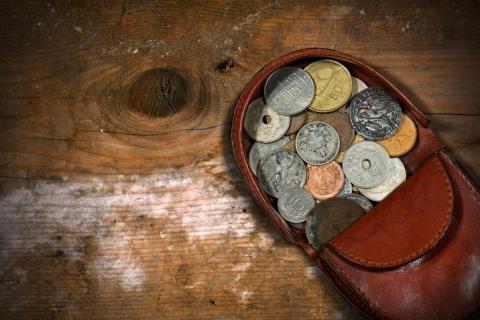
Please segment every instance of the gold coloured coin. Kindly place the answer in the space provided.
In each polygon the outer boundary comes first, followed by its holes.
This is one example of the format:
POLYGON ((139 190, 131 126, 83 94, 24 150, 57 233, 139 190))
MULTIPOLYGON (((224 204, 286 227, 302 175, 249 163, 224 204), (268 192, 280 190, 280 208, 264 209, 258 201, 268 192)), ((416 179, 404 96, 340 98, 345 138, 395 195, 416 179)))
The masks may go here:
POLYGON ((325 59, 323 60, 316 61, 306 66, 304 70, 311 76, 315 84, 315 96, 309 107, 309 109, 319 112, 329 112, 334 111, 342 107, 347 102, 351 95, 353 83, 351 75, 346 67, 334 60, 325 59))
POLYGON ((385 148, 391 157, 397 157, 403 155, 412 149, 417 139, 417 131, 416 126, 412 119, 404 113, 402 121, 398 130, 394 135, 384 140, 376 141, 380 144, 385 147, 385 148))
MULTIPOLYGON (((363 141, 364 141, 364 138, 361 136, 357 134, 356 133, 351 144, 350 145, 352 145, 358 142, 363 141)), ((340 151, 336 159, 335 160, 336 162, 341 163, 343 160, 343 156, 344 158, 345 151, 340 151)), ((348 147, 344 150, 348 149, 349 146, 348 147)))

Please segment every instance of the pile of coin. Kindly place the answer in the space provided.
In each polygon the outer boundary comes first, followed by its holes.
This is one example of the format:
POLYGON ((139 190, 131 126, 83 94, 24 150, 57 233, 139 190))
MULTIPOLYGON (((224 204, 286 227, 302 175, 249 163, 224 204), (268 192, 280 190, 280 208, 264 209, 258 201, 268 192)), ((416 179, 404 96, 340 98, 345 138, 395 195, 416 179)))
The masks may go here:
POLYGON ((402 110, 398 101, 383 88, 369 87, 361 80, 353 76, 345 66, 335 60, 323 59, 311 63, 303 69, 289 66, 278 69, 268 77, 264 86, 264 98, 258 98, 250 104, 245 115, 244 126, 246 132, 255 141, 249 152, 249 167, 257 177, 260 185, 265 192, 277 200, 277 208, 282 217, 295 228, 305 228, 306 236, 315 249, 320 248, 373 207, 372 202, 380 202, 407 179, 405 168, 399 156, 404 155, 415 145, 417 134, 415 123, 402 110))

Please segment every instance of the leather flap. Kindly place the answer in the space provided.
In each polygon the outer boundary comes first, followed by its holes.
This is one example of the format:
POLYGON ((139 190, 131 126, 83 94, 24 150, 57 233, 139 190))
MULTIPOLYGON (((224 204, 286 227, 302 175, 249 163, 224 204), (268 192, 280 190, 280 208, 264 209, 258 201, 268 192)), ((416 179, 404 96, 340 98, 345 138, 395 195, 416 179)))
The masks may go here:
POLYGON ((437 156, 434 156, 423 164, 396 190, 348 229, 330 241, 329 246, 346 259, 362 266, 369 267, 385 268, 398 266, 411 261, 421 256, 436 245, 445 233, 452 219, 453 201, 452 186, 444 166, 437 156))

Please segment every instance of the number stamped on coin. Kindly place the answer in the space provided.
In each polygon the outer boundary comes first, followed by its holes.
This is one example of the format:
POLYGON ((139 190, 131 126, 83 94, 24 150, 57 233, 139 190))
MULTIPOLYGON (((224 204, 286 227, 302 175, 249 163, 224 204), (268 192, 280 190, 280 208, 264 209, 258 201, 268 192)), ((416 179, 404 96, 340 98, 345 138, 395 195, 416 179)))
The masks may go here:
POLYGON ((278 208, 280 213, 284 219, 292 223, 300 223, 306 221, 307 216, 311 209, 315 206, 315 202, 312 196, 308 191, 301 187, 295 187, 284 191, 279 195, 278 204, 278 208))
POLYGON ((340 139, 335 129, 329 124, 322 122, 313 122, 306 125, 297 133, 295 145, 297 152, 304 161, 310 164, 317 165, 325 164, 335 159, 339 151, 340 145, 340 139))

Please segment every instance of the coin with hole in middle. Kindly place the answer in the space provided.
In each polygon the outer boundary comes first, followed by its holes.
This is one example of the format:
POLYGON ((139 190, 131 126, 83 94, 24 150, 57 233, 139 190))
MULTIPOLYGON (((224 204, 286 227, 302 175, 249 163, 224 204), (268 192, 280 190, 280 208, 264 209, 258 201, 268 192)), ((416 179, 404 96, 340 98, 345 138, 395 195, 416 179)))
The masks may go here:
POLYGON ((417 138, 417 129, 415 124, 411 118, 407 115, 405 113, 402 120, 398 130, 395 134, 384 140, 376 141, 380 144, 385 147, 387 151, 391 157, 398 157, 405 154, 412 149, 416 142, 417 138))
POLYGON ((249 106, 245 115, 244 126, 246 132, 251 138, 257 141, 267 143, 275 141, 284 135, 288 129, 290 124, 290 116, 278 115, 275 111, 264 104, 261 98, 260 98, 253 101, 249 106))
POLYGON ((324 200, 335 197, 339 192, 341 190, 344 183, 344 175, 342 169, 338 163, 333 161, 323 165, 306 165, 307 177, 305 187, 314 197, 315 199, 324 200))

